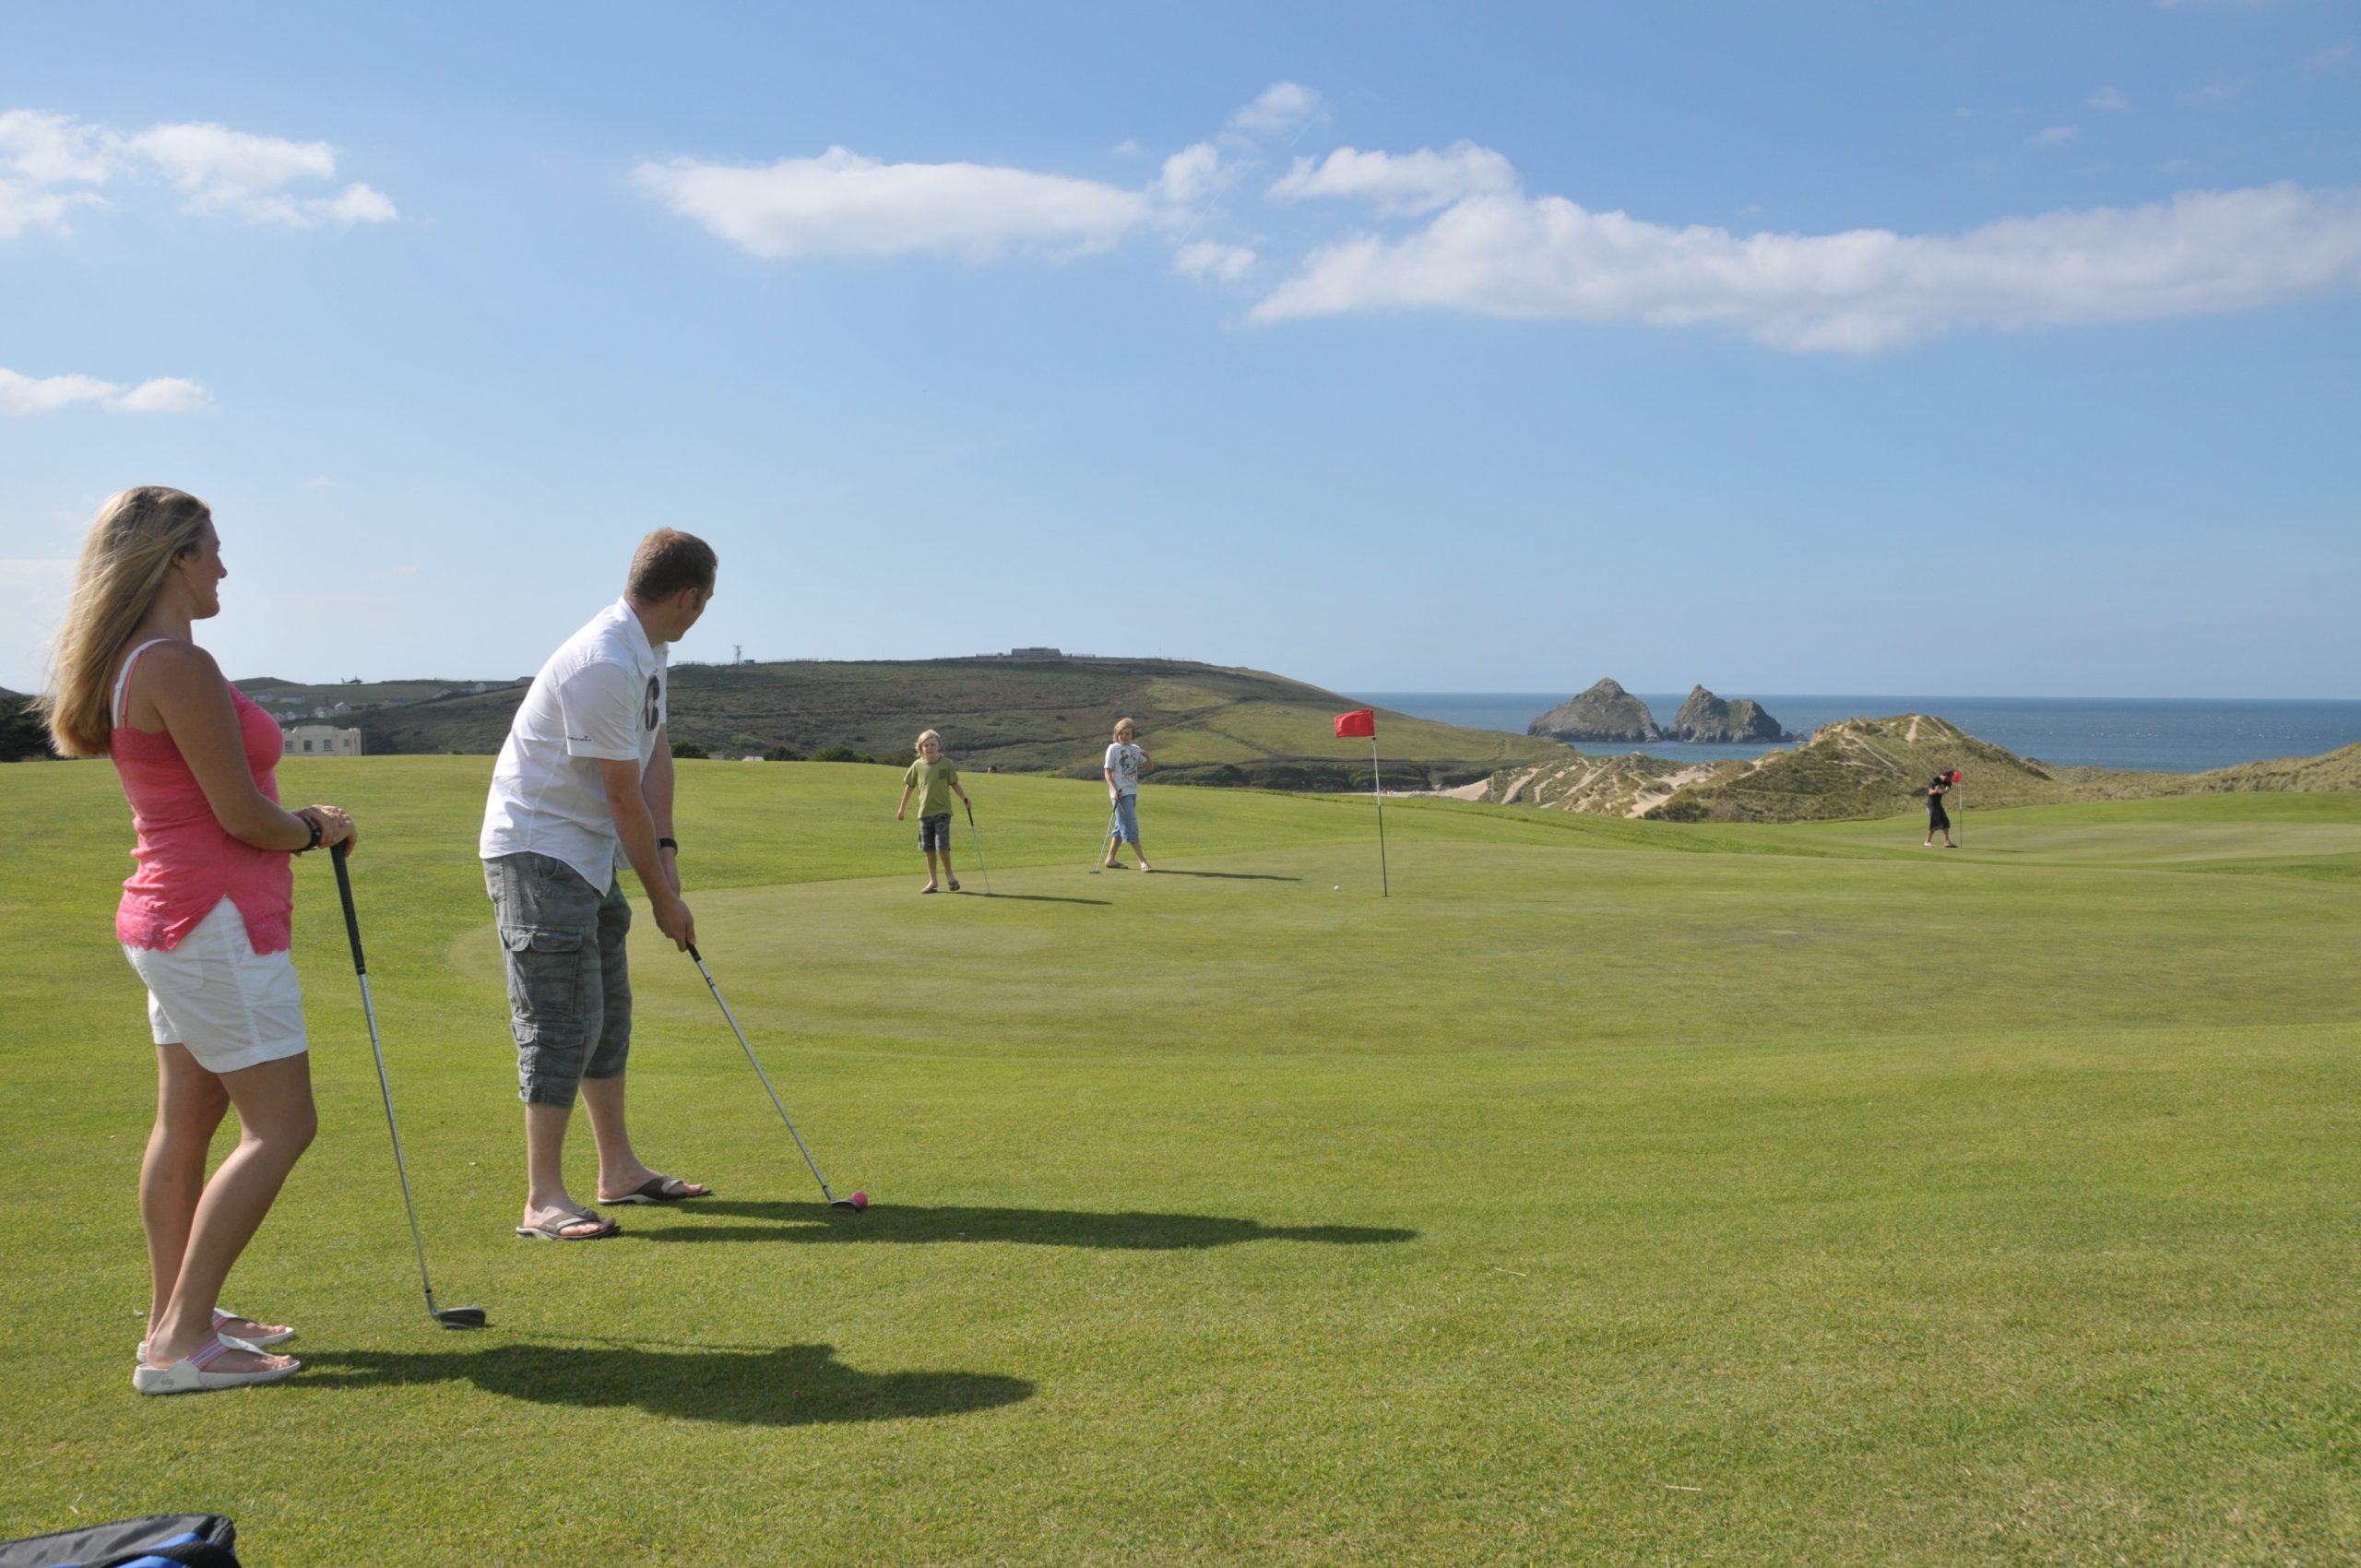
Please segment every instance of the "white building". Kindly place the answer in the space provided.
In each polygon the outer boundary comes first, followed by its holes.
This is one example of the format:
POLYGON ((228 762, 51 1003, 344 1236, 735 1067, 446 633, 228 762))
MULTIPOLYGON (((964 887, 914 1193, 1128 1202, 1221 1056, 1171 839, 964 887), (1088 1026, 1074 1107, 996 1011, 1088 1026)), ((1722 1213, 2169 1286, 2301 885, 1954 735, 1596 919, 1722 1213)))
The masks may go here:
POLYGON ((327 724, 314 723, 292 726, 283 731, 283 754, 290 756, 307 755, 358 756, 362 754, 362 732, 359 729, 340 729, 327 724))

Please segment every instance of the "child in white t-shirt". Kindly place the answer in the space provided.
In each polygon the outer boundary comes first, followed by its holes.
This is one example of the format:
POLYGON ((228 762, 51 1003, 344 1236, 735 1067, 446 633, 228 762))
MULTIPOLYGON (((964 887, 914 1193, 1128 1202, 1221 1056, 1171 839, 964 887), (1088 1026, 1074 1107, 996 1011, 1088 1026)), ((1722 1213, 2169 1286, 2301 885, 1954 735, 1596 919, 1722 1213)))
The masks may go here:
POLYGON ((1110 793, 1111 816, 1104 862, 1107 869, 1127 869, 1116 857, 1120 842, 1130 842, 1144 873, 1153 871, 1142 849, 1137 816, 1137 797, 1141 778, 1154 767, 1149 754, 1134 742, 1135 728, 1133 720, 1127 718, 1117 720, 1111 742, 1106 752, 1102 771, 1110 793))

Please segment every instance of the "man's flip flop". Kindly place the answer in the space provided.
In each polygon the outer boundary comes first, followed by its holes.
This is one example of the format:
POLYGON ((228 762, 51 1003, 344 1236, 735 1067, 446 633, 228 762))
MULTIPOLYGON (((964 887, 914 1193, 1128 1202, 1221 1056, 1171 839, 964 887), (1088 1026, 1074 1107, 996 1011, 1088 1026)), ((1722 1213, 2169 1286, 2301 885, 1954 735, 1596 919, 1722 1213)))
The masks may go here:
POLYGON ((612 1205, 657 1205, 680 1203, 712 1195, 712 1189, 677 1178, 656 1176, 630 1193, 614 1196, 601 1195, 598 1201, 612 1205), (696 1186, 698 1191, 673 1191, 696 1186))
POLYGON ((947 885, 948 890, 955 893, 962 891, 962 885, 955 878, 949 881, 947 885))
POLYGON ((519 1226, 514 1229, 516 1237, 552 1241, 584 1241, 605 1238, 620 1232, 621 1226, 615 1220, 593 1213, 586 1213, 565 1217, 540 1226, 519 1226), (568 1234, 569 1228, 590 1224, 599 1228, 583 1233, 568 1234))
POLYGON ((217 1335, 190 1355, 165 1368, 149 1367, 143 1362, 135 1368, 134 1390, 144 1395, 165 1395, 208 1391, 280 1382, 301 1370, 300 1360, 282 1368, 233 1372, 208 1370, 212 1361, 238 1348, 217 1335))

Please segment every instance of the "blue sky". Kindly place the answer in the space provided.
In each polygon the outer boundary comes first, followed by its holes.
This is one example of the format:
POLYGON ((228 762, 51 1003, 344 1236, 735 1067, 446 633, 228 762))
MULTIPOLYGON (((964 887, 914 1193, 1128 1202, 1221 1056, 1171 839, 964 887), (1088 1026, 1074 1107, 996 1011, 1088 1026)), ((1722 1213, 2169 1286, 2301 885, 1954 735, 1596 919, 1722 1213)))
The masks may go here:
POLYGON ((724 558, 720 597, 679 657, 922 657, 1036 644, 1255 665, 1347 689, 1575 689, 1609 673, 1634 689, 1998 695, 2361 696, 2354 611, 2361 586, 2361 10, 2307 0, 2079 5, 1015 7, 249 6, 231 23, 168 6, 10 7, 0 34, 0 685, 36 683, 77 539, 101 499, 126 483, 172 482, 214 503, 231 570, 224 616, 201 633, 232 672, 307 678, 523 674, 614 591, 633 541, 658 523, 704 533, 724 558))

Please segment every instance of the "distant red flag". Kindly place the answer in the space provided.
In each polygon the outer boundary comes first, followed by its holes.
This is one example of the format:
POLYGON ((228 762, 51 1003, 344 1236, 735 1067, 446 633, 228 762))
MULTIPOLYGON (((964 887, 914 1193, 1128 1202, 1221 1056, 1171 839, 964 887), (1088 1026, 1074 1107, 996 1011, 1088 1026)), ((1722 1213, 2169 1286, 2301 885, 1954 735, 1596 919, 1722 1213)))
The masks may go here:
POLYGON ((1950 773, 1949 781, 1955 785, 1963 781, 1964 775, 1961 770, 1955 768, 1950 773))
POLYGON ((1375 732, 1374 709, 1362 709, 1337 715, 1335 720, 1335 732, 1337 738, 1374 738, 1375 732))

